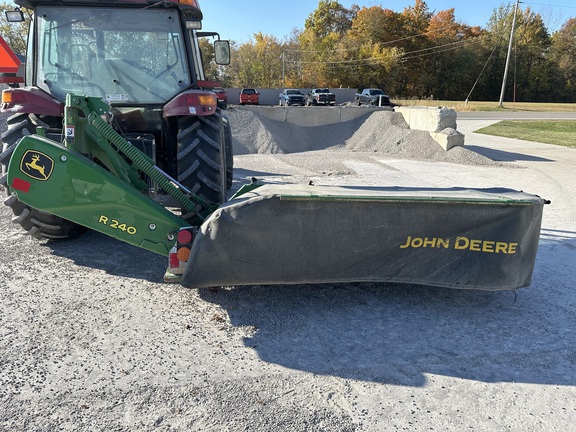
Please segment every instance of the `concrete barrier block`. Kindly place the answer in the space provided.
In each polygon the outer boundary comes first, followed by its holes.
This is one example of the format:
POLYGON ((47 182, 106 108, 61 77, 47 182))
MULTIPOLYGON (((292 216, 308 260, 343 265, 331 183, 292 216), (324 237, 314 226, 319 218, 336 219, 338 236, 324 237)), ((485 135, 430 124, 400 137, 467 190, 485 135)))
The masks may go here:
POLYGON ((389 107, 377 108, 365 106, 341 106, 340 121, 344 122, 356 119, 363 116, 367 116, 376 111, 384 110, 385 111, 392 111, 392 108, 389 107))
POLYGON ((420 107, 395 107, 394 110, 401 113, 404 117, 411 129, 422 130, 430 132, 439 132, 446 128, 457 129, 456 119, 457 115, 455 110, 444 107, 420 107))
POLYGON ((456 146, 464 146, 464 134, 463 134, 452 128, 446 128, 438 132, 430 132, 431 137, 443 147, 443 149, 447 151, 456 146))
POLYGON ((248 107, 246 108, 251 109, 269 119, 277 121, 287 121, 287 112, 288 110, 282 107, 271 107, 273 108, 267 107, 248 107))
POLYGON ((286 121, 299 126, 322 126, 341 122, 340 121, 340 107, 290 107, 286 109, 287 115, 286 121))

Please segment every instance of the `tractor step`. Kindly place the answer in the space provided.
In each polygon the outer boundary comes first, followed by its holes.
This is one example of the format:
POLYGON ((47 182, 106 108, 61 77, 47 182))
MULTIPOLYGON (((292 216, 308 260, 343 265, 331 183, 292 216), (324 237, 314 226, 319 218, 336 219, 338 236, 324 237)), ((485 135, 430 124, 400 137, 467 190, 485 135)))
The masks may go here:
POLYGON ((222 205, 203 223, 194 240, 181 283, 186 287, 353 282, 370 281, 416 284, 467 289, 496 290, 511 290, 530 285, 538 245, 544 200, 540 197, 509 189, 469 189, 377 188, 270 184, 262 186, 239 196, 222 205))

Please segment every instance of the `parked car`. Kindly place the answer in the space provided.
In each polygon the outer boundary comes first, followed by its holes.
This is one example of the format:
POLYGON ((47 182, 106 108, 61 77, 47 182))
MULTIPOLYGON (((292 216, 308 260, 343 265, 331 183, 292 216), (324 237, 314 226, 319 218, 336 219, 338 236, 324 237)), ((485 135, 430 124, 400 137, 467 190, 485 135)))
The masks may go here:
POLYGON ((226 92, 223 88, 217 87, 218 88, 213 88, 212 91, 216 94, 218 101, 217 103, 220 108, 225 110, 226 108, 227 110, 228 100, 227 94, 226 92))
POLYGON ((250 104, 258 105, 259 103, 259 92, 255 91, 257 90, 253 88, 242 88, 240 92, 240 103, 241 105, 250 104))
POLYGON ((279 105, 282 106, 298 105, 305 106, 305 98, 304 94, 302 94, 300 90, 296 89, 284 89, 282 93, 280 93, 279 98, 279 105))
POLYGON ((312 90, 308 93, 306 103, 307 106, 314 105, 320 105, 318 104, 327 105, 335 105, 336 99, 335 94, 330 92, 329 88, 317 88, 312 90))
POLYGON ((363 89, 361 93, 357 93, 355 96, 355 100, 358 105, 364 104, 378 106, 390 106, 390 98, 382 89, 374 88, 370 88, 368 89, 363 89))

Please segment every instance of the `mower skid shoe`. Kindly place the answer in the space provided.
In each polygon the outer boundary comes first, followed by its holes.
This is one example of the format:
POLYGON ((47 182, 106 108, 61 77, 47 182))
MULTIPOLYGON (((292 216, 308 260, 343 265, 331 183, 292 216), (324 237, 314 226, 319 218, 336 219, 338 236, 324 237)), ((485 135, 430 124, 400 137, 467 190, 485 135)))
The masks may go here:
POLYGON ((193 244, 182 282, 187 287, 282 284, 295 284, 372 281, 415 284, 466 289, 497 290, 510 290, 530 285, 537 250, 544 200, 537 196, 508 189, 466 189, 370 188, 291 185, 265 185, 238 197, 221 206, 204 222, 193 244))

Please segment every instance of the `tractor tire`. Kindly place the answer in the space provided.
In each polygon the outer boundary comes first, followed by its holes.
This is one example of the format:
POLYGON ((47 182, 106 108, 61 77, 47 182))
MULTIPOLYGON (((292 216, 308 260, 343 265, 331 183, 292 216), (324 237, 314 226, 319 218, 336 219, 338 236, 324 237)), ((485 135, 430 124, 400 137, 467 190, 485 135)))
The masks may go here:
POLYGON ((2 144, 2 153, 0 153, 0 163, 1 167, 0 184, 5 190, 7 195, 4 204, 11 208, 14 215, 11 222, 18 223, 30 235, 39 240, 58 240, 76 237, 85 231, 84 227, 62 218, 30 207, 18 200, 16 196, 11 194, 7 181, 7 169, 12 154, 17 144, 23 136, 35 133, 36 125, 44 125, 36 116, 23 113, 19 113, 8 118, 7 123, 8 128, 0 137, 2 144))
POLYGON ((177 143, 177 180, 194 194, 211 204, 219 204, 225 201, 226 195, 226 160, 225 129, 223 117, 218 108, 215 114, 208 116, 184 116, 177 119, 178 126, 177 143))
POLYGON ((227 116, 222 116, 222 120, 224 125, 225 141, 225 147, 226 169, 226 188, 230 189, 233 183, 233 154, 232 133, 229 120, 227 116))

